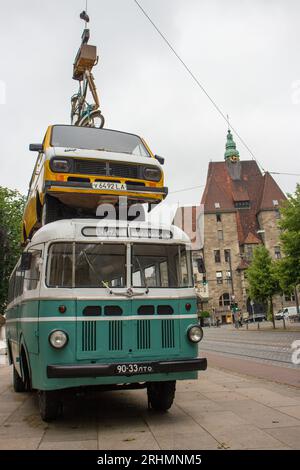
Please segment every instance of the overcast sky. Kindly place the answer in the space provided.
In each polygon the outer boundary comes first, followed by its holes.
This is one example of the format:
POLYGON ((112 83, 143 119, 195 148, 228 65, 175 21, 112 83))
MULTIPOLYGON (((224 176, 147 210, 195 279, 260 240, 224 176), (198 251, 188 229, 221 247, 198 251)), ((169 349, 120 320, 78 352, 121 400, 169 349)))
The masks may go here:
MULTIPOLYGON (((224 112, 229 114, 233 126, 237 128, 264 168, 270 171, 300 173, 299 153, 300 141, 300 2, 296 0, 140 0, 140 2, 224 112)), ((106 119, 106 127, 139 134, 144 137, 153 151, 166 159, 165 171, 166 183, 171 193, 180 189, 204 184, 209 160, 219 161, 223 159, 227 128, 225 123, 137 7, 133 0, 88 0, 88 11, 90 16, 91 44, 97 45, 101 60, 94 73, 101 100, 101 108, 106 119)), ((36 155, 28 151, 29 142, 41 142, 48 124, 69 123, 70 105, 69 98, 77 89, 77 82, 72 80, 72 67, 84 24, 78 15, 85 6, 85 0, 0 0, 0 155, 1 161, 0 184, 26 193, 36 155)), ((196 202, 200 200, 203 189, 172 193, 168 201, 184 203, 196 202)), ((293 192, 299 177, 291 176, 274 176, 285 192, 293 192)), ((251 158, 246 149, 236 140, 242 160, 251 158)))

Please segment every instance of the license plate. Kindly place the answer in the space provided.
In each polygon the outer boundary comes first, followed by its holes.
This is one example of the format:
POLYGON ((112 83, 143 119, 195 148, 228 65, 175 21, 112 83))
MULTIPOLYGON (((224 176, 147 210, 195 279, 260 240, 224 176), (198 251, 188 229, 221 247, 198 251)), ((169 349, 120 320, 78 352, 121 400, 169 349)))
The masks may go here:
POLYGON ((92 183, 92 188, 98 190, 102 190, 121 191, 125 191, 127 188, 126 184, 109 182, 96 182, 92 183))
POLYGON ((127 375, 142 374, 146 374, 153 373, 154 370, 152 365, 147 364, 143 364, 131 363, 129 364, 120 364, 115 366, 115 374, 118 375, 127 375))

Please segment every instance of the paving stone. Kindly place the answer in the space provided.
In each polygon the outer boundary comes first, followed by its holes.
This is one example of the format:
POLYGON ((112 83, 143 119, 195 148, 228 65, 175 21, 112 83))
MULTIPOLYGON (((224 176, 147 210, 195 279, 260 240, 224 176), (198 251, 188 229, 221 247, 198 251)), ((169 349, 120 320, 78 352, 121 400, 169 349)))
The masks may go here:
POLYGON ((0 450, 36 450, 38 447, 41 440, 41 438, 25 438, 27 437, 17 438, 13 437, 11 438, 1 438, 0 441, 0 450))
POLYGON ((300 424, 300 405, 295 405, 297 406, 291 406, 277 407, 278 411, 282 411, 281 412, 298 419, 299 421, 299 426, 300 424))
POLYGON ((275 429, 265 429, 264 431, 273 437, 279 440, 284 444, 285 444, 290 447, 297 450, 300 450, 300 428, 298 427, 285 427, 287 428, 275 429))
POLYGON ((218 441, 207 432, 199 427, 197 432, 182 432, 174 430, 168 433, 156 432, 154 434, 156 439, 159 443, 161 449, 166 450, 178 450, 182 449, 187 450, 199 450, 218 449, 220 445, 218 441))
POLYGON ((112 433, 107 434, 101 433, 98 438, 98 449, 101 450, 159 450, 160 448, 152 433, 148 432, 139 432, 117 433, 110 434, 112 433))
POLYGON ((98 441, 96 440, 83 440, 79 441, 64 441, 60 442, 52 441, 43 441, 40 445, 38 449, 41 450, 97 450, 98 448, 98 441))

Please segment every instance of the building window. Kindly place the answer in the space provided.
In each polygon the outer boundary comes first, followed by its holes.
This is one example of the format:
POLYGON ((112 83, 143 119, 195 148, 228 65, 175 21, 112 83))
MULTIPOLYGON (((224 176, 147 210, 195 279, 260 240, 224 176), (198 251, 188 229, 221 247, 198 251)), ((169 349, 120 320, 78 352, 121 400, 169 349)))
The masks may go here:
POLYGON ((216 274, 216 278, 217 284, 223 284, 223 276, 222 271, 217 271, 216 274))
POLYGON ((222 214, 218 213, 216 215, 216 220, 217 222, 221 222, 222 220, 221 215, 222 214))
POLYGON ((275 218, 277 219, 281 219, 281 214, 278 208, 276 208, 275 211, 275 218))
POLYGON ((226 279, 227 285, 231 285, 232 283, 231 271, 226 271, 226 279))
POLYGON ((230 297, 229 293, 224 293, 221 297, 220 295, 219 302, 219 306, 222 307, 229 306, 230 304, 230 297))
POLYGON ((284 298, 286 302, 295 302, 296 298, 295 299, 295 294, 293 293, 291 294, 284 294, 284 298))
POLYGON ((245 248, 245 256, 247 260, 252 260, 253 256, 253 246, 251 245, 246 245, 245 248))
POLYGON ((221 241, 223 240, 223 230, 218 230, 218 240, 221 241))
POLYGON ((216 209, 219 209, 220 207, 220 203, 219 202, 215 202, 214 205, 216 209))
POLYGON ((230 262, 230 249, 227 249, 225 250, 224 251, 225 262, 230 262))
POLYGON ((221 257, 220 250, 214 250, 214 253, 215 263, 220 263, 221 261, 221 257))
POLYGON ((281 259, 281 252, 280 247, 277 246, 275 247, 274 248, 275 259, 281 259))
POLYGON ((240 209, 249 209, 250 207, 250 202, 249 200, 247 201, 237 201, 234 203, 235 207, 235 208, 240 209))

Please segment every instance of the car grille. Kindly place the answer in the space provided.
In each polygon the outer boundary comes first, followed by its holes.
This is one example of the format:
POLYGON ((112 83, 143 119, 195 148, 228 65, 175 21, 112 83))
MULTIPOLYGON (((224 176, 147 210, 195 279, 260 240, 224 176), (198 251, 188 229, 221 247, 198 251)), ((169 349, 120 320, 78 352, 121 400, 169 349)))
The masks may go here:
POLYGON ((131 178, 136 179, 141 177, 142 170, 140 165, 118 163, 108 162, 89 160, 84 160, 74 159, 74 164, 72 173, 79 174, 85 174, 101 176, 113 176, 118 177, 131 178))

